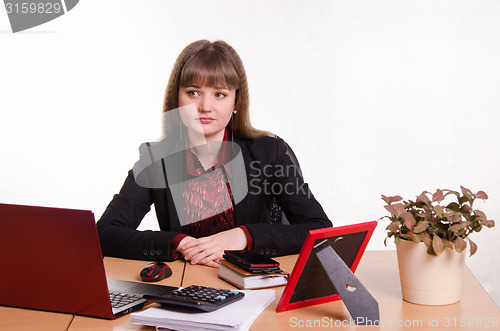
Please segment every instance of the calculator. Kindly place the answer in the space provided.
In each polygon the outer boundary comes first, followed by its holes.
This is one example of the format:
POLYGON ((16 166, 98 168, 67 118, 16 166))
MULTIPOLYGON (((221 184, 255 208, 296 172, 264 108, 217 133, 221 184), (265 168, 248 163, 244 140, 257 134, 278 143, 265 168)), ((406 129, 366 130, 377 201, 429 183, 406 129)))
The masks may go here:
POLYGON ((236 290, 228 290, 194 285, 184 288, 180 288, 162 296, 148 295, 144 295, 143 298, 160 304, 166 307, 179 307, 208 312, 213 311, 234 302, 240 300, 244 297, 244 293, 236 290))

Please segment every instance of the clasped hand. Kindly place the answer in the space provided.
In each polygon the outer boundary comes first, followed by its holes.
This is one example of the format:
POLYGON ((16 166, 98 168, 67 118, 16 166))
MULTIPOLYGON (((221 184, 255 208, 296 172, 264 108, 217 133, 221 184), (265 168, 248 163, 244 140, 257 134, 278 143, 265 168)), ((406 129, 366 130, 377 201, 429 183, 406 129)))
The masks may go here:
POLYGON ((183 238, 178 246, 177 251, 183 255, 185 260, 189 261, 193 264, 201 264, 213 267, 219 267, 220 261, 219 261, 223 256, 225 250, 244 250, 247 246, 247 239, 244 232, 241 228, 234 228, 229 230, 223 231, 210 236, 198 238, 190 237, 190 236, 183 238))

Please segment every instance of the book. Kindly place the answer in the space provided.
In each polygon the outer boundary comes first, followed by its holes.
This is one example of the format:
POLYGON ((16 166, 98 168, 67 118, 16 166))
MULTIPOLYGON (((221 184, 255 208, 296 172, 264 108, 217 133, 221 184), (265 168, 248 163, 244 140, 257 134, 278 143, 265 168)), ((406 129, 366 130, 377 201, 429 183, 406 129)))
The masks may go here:
POLYGON ((265 290, 250 290, 252 291, 241 290, 245 294, 244 298, 214 311, 210 312, 194 312, 190 311, 186 312, 161 306, 157 307, 153 307, 140 312, 131 314, 131 321, 136 324, 155 327, 159 330, 169 329, 181 331, 188 330, 227 330, 246 331, 265 308, 269 306, 275 299, 275 291, 270 288, 265 290))
POLYGON ((225 260, 222 260, 219 269, 218 277, 241 289, 257 289, 266 288, 284 285, 287 283, 289 273, 284 272, 269 274, 253 274, 225 260))

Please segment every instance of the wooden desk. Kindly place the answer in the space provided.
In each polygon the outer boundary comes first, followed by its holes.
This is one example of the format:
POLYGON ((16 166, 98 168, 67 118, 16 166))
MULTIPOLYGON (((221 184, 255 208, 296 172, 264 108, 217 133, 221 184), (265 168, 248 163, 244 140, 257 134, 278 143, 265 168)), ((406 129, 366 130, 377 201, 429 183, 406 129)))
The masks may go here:
MULTIPOLYGON (((465 330, 460 327, 460 323, 471 323, 471 329, 477 329, 500 330, 500 310, 466 266, 464 273, 464 288, 461 301, 455 304, 443 306, 427 306, 412 304, 402 300, 396 252, 392 251, 366 251, 355 273, 360 280, 375 298, 379 304, 381 324, 376 330, 392 330, 411 329, 426 330, 465 330), (495 317, 498 327, 492 327, 495 317), (485 323, 489 323, 490 327, 486 328, 485 323)), ((362 326, 349 325, 350 315, 342 301, 333 302, 279 313, 275 311, 284 287, 276 287, 276 300, 257 318, 250 330, 268 330, 326 329, 340 326, 347 330, 354 330, 368 327, 362 326)), ((187 264, 182 286, 194 284, 203 284, 214 287, 233 289, 234 287, 217 277, 218 271, 208 267, 191 265, 187 264)), ((291 273, 297 256, 276 257, 284 270, 291 273)))
MULTIPOLYGON (((467 267, 464 272, 464 289, 461 301, 453 305, 441 306, 424 306, 408 303, 402 300, 396 256, 395 251, 366 251, 356 271, 358 277, 379 303, 381 322, 380 327, 369 328, 379 330, 399 330, 403 329, 434 330, 464 330, 459 323, 464 323, 472 329, 500 330, 499 326, 493 327, 494 318, 500 324, 500 310, 475 278, 467 267)), ((340 301, 279 313, 274 311, 285 286, 276 287, 276 299, 257 319, 250 330, 268 330, 327 329, 342 325, 345 330, 367 329, 363 326, 349 325, 350 316, 344 304, 340 301)), ((154 330, 154 328, 135 325, 130 322, 130 314, 113 321, 79 316, 72 321, 71 315, 5 307, 0 307, 0 330, 66 330, 69 324, 69 330, 154 330)), ((174 271, 171 277, 160 282, 160 284, 174 286, 185 286, 197 284, 230 289, 235 287, 217 278, 218 270, 209 267, 186 264, 180 260, 169 264, 174 271)), ((106 271, 109 278, 138 281, 138 273, 148 262, 105 258, 106 271)), ((291 273, 297 256, 286 256, 277 258, 284 270, 291 273)))
POLYGON ((0 330, 18 331, 33 330, 47 331, 58 330, 67 330, 71 323, 74 316, 67 314, 41 311, 0 306, 0 330))

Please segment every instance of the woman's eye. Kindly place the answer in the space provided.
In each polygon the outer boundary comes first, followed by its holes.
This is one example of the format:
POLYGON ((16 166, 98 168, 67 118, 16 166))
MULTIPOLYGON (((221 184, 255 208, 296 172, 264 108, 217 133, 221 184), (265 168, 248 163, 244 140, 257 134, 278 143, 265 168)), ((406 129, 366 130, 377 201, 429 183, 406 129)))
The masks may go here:
POLYGON ((214 95, 218 98, 222 98, 226 97, 226 94, 219 92, 214 95))
POLYGON ((192 97, 197 96, 199 96, 199 92, 195 91, 187 91, 187 94, 192 97))

